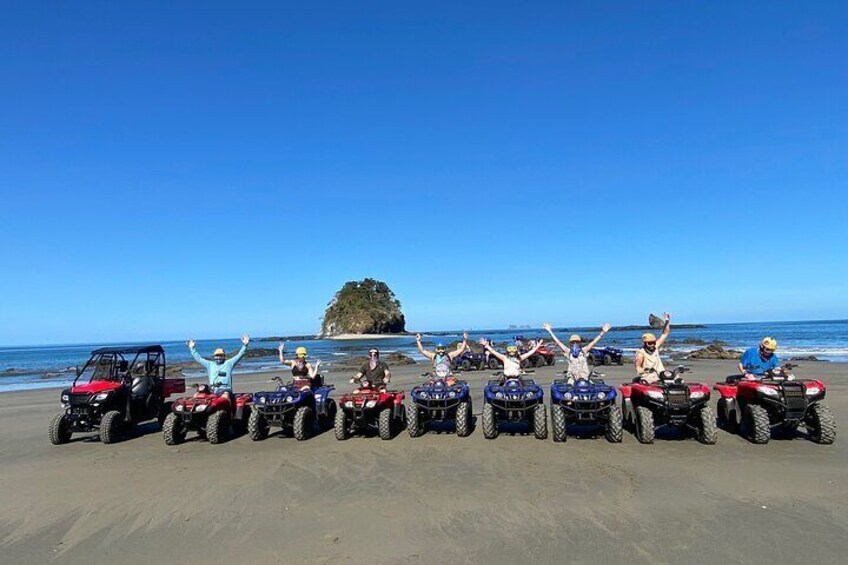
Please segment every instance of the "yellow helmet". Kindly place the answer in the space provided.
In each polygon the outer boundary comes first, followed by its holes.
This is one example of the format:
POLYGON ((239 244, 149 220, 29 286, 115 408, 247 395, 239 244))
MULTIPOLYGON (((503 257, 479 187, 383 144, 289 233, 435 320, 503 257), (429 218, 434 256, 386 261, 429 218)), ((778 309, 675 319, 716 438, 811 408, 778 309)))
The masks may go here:
POLYGON ((778 343, 774 338, 770 337, 764 337, 761 343, 762 347, 769 350, 776 351, 778 347, 778 343))
POLYGON ((305 358, 307 355, 307 349, 304 347, 298 347, 296 350, 296 357, 301 358, 305 358))
POLYGON ((582 340, 581 336, 577 334, 570 335, 569 342, 582 342, 582 340))
POLYGON ((643 342, 656 342, 657 340, 655 334, 648 332, 650 333, 647 333, 643 334, 642 339, 643 342))
POLYGON ((213 357, 222 356, 226 356, 226 354, 223 348, 218 348, 214 351, 213 356, 213 357))
POLYGON ((507 353, 517 353, 518 351, 518 347, 515 345, 508 345, 506 349, 507 353))

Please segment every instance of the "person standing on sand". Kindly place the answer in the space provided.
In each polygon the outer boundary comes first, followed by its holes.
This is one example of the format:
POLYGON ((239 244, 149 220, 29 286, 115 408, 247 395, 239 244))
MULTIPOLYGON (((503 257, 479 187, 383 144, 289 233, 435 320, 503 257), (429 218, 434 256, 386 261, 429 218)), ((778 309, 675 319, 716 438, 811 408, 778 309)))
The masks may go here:
POLYGON ((636 372, 640 379, 647 384, 653 384, 659 381, 659 375, 665 370, 664 365, 660 357, 660 351, 667 339, 670 333, 670 314, 663 313, 664 327, 661 335, 659 339, 652 333, 645 333, 642 337, 643 347, 636 352, 635 363, 636 372))
MULTIPOLYGON (((443 372, 450 375, 452 371, 452 362, 468 348, 467 340, 468 336, 467 332, 463 334, 463 340, 454 351, 448 353, 444 344, 438 343, 435 348, 435 352, 425 350, 422 344, 422 337, 420 333, 416 334, 416 342, 419 352, 429 360, 431 361, 434 375, 443 372), (447 367, 440 370, 439 367, 447 367)), ((448 379, 450 385, 455 384, 456 379, 450 376, 448 379)))
POLYGON ((297 381, 304 381, 308 379, 310 384, 299 387, 302 390, 309 389, 313 386, 321 384, 315 381, 318 376, 318 371, 321 362, 318 359, 314 365, 310 364, 307 360, 307 349, 304 347, 298 347, 295 352, 295 360, 286 360, 284 356, 285 348, 285 343, 281 342, 278 348, 280 364, 291 366, 293 378, 297 381))
POLYGON ((504 364, 503 373, 503 377, 510 378, 519 377, 523 372, 521 367, 521 363, 535 354, 543 344, 542 339, 538 340, 533 348, 522 354, 519 353, 518 346, 514 345, 507 346, 505 355, 499 352, 492 346, 491 342, 484 338, 479 341, 489 353, 499 359, 504 364))
POLYGON ((225 352, 222 348, 218 348, 214 351, 212 360, 205 359, 196 352, 196 341, 193 339, 188 340, 187 343, 190 353, 197 363, 204 367, 207 372, 208 382, 214 393, 231 398, 233 387, 232 373, 234 368, 242 358, 246 352, 251 338, 245 334, 241 339, 243 345, 237 354, 228 360, 225 352))
POLYGON ((371 348, 368 353, 369 359, 360 369, 358 373, 351 380, 352 383, 360 383, 363 378, 370 383, 371 386, 377 388, 385 388, 389 383, 391 379, 391 372, 388 365, 380 359, 379 349, 375 348, 371 348))
POLYGON ((545 322, 542 326, 551 336, 553 340, 562 351, 566 358, 568 363, 567 373, 569 382, 580 379, 588 379, 591 373, 587 360, 587 355, 611 328, 609 323, 604 324, 599 334, 590 342, 583 347, 581 335, 575 334, 570 336, 568 348, 560 341, 553 331, 551 324, 545 322))
POLYGON ((765 337, 758 346, 747 349, 743 354, 738 365, 742 378, 746 380, 757 380, 762 378, 767 371, 774 370, 780 366, 780 361, 776 353, 778 346, 777 341, 771 337, 765 337))

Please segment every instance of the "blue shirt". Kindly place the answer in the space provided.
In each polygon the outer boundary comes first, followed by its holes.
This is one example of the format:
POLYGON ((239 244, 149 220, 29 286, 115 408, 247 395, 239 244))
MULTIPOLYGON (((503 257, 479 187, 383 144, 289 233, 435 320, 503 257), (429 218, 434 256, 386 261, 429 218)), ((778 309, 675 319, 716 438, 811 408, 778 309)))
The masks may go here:
POLYGON ((747 373, 760 376, 764 375, 766 371, 775 369, 780 366, 777 354, 771 355, 773 356, 765 361, 760 354, 759 347, 752 347, 745 351, 740 360, 741 364, 747 373))
POLYGON ((232 371, 234 367, 241 359, 247 350, 247 346, 243 345, 236 355, 220 364, 212 360, 205 359, 198 354, 194 348, 190 350, 192 357, 206 369, 210 386, 217 382, 221 383, 220 388, 232 389, 232 371))

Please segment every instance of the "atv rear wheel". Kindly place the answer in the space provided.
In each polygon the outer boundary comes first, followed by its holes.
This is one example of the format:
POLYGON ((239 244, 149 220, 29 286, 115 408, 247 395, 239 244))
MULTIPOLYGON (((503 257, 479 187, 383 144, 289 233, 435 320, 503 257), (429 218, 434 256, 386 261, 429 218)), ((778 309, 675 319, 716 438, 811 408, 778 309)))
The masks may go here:
POLYGON ((406 416, 407 430, 410 437, 415 438, 422 436, 424 432, 423 426, 421 425, 420 418, 420 414, 418 406, 412 403, 406 407, 406 416))
POLYGON ((464 359, 461 363, 461 370, 464 371, 469 371, 472 369, 472 365, 470 360, 466 359, 464 359))
POLYGON ((538 355, 535 360, 535 364, 534 362, 535 367, 539 368, 543 367, 547 365, 547 360, 544 356, 540 355, 538 355))
POLYGON ((230 416, 228 412, 218 410, 207 419, 206 432, 209 443, 213 445, 223 443, 228 437, 230 430, 230 416))
POLYGON ((829 445, 834 442, 837 434, 836 425, 831 412, 827 406, 820 403, 816 403, 809 409, 807 418, 805 422, 812 441, 819 444, 829 445))
POLYGON ((554 442, 567 442, 567 427, 565 410, 562 406, 556 405, 551 405, 552 431, 552 438, 554 442))
POLYGON ((606 353, 603 357, 603 364, 606 365, 612 365, 612 359, 611 355, 607 354, 606 353))
POLYGON ((178 418, 176 414, 172 413, 166 416, 162 426, 163 437, 166 444, 170 446, 181 444, 185 440, 186 432, 181 421, 178 418))
POLYGON ((124 426, 123 415, 118 410, 112 410, 103 415, 100 425, 100 439, 103 444, 110 444, 119 442, 124 437, 124 426))
POLYGON ((457 408, 455 424, 456 430, 456 435, 459 437, 466 437, 470 435, 471 431, 472 409, 472 405, 470 399, 459 403, 457 408))
POLYGON ((347 421, 347 415, 343 409, 338 409, 334 419, 334 434, 337 440, 344 440, 348 439, 350 432, 347 421))
POLYGON ((498 430, 496 418, 493 406, 486 402, 483 407, 482 416, 482 423, 484 438, 487 439, 495 439, 498 435, 498 430))
POLYGON ((714 445, 717 440, 717 428, 715 415, 710 405, 704 405, 699 412, 698 431, 697 438, 700 443, 708 445, 714 445))
POLYGON ((547 422, 547 407, 543 404, 538 404, 535 408, 533 414, 533 424, 534 434, 536 438, 542 440, 547 439, 548 435, 547 422))
POLYGON ((765 444, 769 442, 771 435, 770 423, 767 410, 761 406, 753 404, 748 404, 744 407, 741 434, 755 444, 765 444))
POLYGON ((65 412, 63 411, 54 416, 50 423, 49 430, 49 436, 50 442, 54 445, 64 444, 70 441, 72 433, 69 428, 65 412))
POLYGON ((549 366, 553 366, 555 363, 556 359, 555 355, 552 355, 546 358, 546 364, 549 366))
POLYGON ((728 400, 724 398, 719 398, 717 405, 717 415, 718 427, 730 433, 735 434, 739 432, 739 424, 736 407, 730 408, 730 404, 728 400))
POLYGON ((302 406, 296 411, 293 423, 293 435, 296 440, 303 441, 312 436, 314 432, 315 421, 313 409, 307 406, 302 406))
POLYGON ((500 366, 498 360, 493 356, 491 357, 490 357, 488 361, 488 365, 489 369, 493 370, 497 370, 500 366))
POLYGON ((614 404, 609 407, 608 420, 605 432, 605 437, 609 443, 619 443, 622 441, 623 433, 623 418, 621 408, 614 404))
POLYGON ((643 444, 652 444, 655 439, 655 431, 653 414, 650 409, 640 406, 636 408, 636 435, 639 442, 643 444))
POLYGON ((254 441, 260 441, 265 439, 269 436, 270 427, 264 415, 259 410, 251 410, 247 426, 249 437, 254 441))
POLYGON ((383 440, 388 440, 392 439, 394 430, 392 412, 393 412, 392 408, 385 408, 379 413, 378 420, 378 427, 379 437, 383 440))

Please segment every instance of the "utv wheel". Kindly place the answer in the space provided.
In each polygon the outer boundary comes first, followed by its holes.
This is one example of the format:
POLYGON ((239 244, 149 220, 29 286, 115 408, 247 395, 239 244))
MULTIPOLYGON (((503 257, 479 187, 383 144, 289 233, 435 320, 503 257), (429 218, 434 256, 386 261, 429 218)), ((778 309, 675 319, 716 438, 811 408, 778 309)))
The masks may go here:
POLYGON ((606 365, 612 365, 612 359, 611 355, 607 354, 605 354, 603 358, 603 364, 606 365))
POLYGON ((497 370, 499 368, 499 364, 497 359, 495 357, 491 357, 488 361, 488 365, 489 369, 493 370, 497 370))
POLYGON ((123 416, 119 411, 113 410, 108 412, 102 417, 100 425, 100 439, 103 444, 110 444, 118 442, 122 439, 124 428, 123 416))
POLYGON ((293 423, 293 434, 295 439, 299 441, 304 441, 313 435, 315 422, 314 417, 314 411, 309 406, 301 406, 296 412, 293 423))
POLYGON ((325 413, 318 418, 318 422, 319 426, 322 431, 333 428, 337 409, 335 400, 329 399, 326 402, 325 413))
POLYGON ((211 415, 208 419, 206 428, 207 436, 209 443, 214 445, 222 443, 228 438, 230 427, 230 418, 229 413, 222 411, 217 411, 211 415))
POLYGON ((383 440, 390 440, 393 436, 393 427, 392 408, 385 408, 379 413, 378 420, 378 427, 379 437, 383 440))
POLYGON ((270 427, 264 415, 259 410, 251 410, 247 426, 249 438, 254 441, 260 441, 266 439, 268 436, 270 431, 270 427))
POLYGON ((755 444, 765 444, 769 442, 771 434, 769 418, 767 410, 760 405, 749 404, 744 407, 742 426, 742 435, 755 444))
POLYGON ((717 440, 717 430, 716 419, 711 406, 706 405, 701 408, 699 415, 698 428, 698 433, 697 438, 700 443, 708 445, 714 445, 717 440))
POLYGON ((547 422, 547 410, 545 404, 538 404, 535 408, 533 414, 533 424, 534 434, 536 438, 542 440, 547 439, 548 435, 547 422))
POLYGON ((609 411, 608 416, 608 420, 605 432, 605 437, 609 443, 619 443, 622 441, 623 433, 623 418, 621 408, 616 405, 611 405, 609 411))
POLYGON ((334 434, 337 440, 346 440, 349 436, 349 430, 347 420, 347 416, 344 410, 338 408, 334 420, 334 434))
POLYGON ((186 432, 181 421, 178 418, 176 414, 171 413, 166 416, 162 426, 163 437, 166 444, 170 446, 181 444, 185 440, 186 432))
POLYGON ((455 428, 456 426, 456 435, 459 437, 466 437, 470 435, 471 431, 472 405, 470 400, 466 400, 458 405, 456 413, 455 428))
POLYGON ((819 444, 829 445, 834 442, 837 434, 836 425, 831 412, 827 406, 820 403, 816 403, 809 409, 806 424, 812 441, 819 444))
POLYGON ((493 406, 486 402, 483 407, 482 416, 482 422, 483 434, 485 439, 495 439, 498 435, 498 431, 496 418, 493 406))
POLYGON ((64 412, 60 412, 54 416, 50 423, 49 430, 49 436, 50 442, 54 445, 64 444, 70 441, 72 432, 69 429, 68 421, 64 412))
POLYGON ((650 444, 654 443, 655 437, 655 431, 653 413, 645 407, 640 406, 636 408, 636 419, 637 417, 636 432, 637 440, 643 444, 650 444))
POLYGON ((552 438, 554 442, 567 442, 567 427, 565 410, 562 406, 556 405, 552 405, 551 409, 552 427, 552 438))
POLYGON ((470 360, 466 359, 464 359, 461 363, 461 370, 464 371, 469 371, 472 369, 472 365, 470 360))
POLYGON ((718 427, 730 433, 735 434, 739 432, 739 423, 736 408, 730 408, 730 404, 726 398, 719 398, 717 405, 717 417, 718 427))
POLYGON ((422 436, 424 432, 423 426, 421 425, 420 418, 420 414, 418 406, 414 404, 411 404, 406 407, 406 426, 410 437, 415 438, 422 436))

